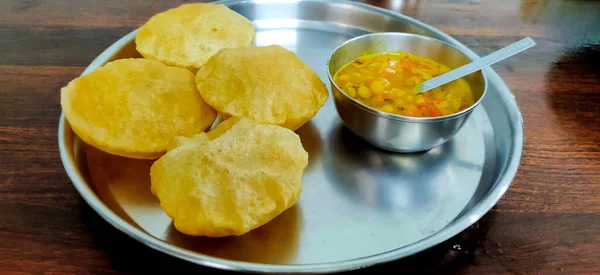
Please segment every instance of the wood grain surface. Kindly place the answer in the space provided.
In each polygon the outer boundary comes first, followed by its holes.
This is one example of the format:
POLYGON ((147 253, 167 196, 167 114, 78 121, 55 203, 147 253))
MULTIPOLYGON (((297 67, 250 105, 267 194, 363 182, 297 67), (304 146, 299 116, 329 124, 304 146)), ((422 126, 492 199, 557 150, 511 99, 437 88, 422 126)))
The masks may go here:
MULTIPOLYGON (((442 244, 406 259, 356 272, 450 274, 600 274, 600 1, 521 0, 444 0, 438 1, 388 0, 365 2, 408 15, 445 31, 481 55, 503 47, 524 36, 531 36, 539 45, 494 67, 516 96, 525 124, 525 147, 519 170, 509 190, 493 209, 472 227, 442 244)), ((57 141, 57 129, 60 112, 59 89, 82 71, 102 51, 119 38, 145 22, 151 15, 187 1, 47 0, 1 0, 0 5, 0 274, 140 274, 173 272, 203 274, 207 272, 228 273, 197 266, 159 253, 133 240, 106 223, 85 203, 72 186, 60 162, 57 141)))

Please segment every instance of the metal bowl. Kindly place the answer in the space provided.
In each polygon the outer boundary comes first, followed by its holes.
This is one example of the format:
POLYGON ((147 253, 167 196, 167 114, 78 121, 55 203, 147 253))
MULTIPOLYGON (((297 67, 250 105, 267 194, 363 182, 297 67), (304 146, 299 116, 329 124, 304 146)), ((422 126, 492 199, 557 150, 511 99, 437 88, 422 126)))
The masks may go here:
POLYGON ((474 108, 480 103, 486 92, 487 84, 483 71, 477 71, 464 78, 471 86, 475 101, 473 105, 466 109, 454 114, 438 117, 410 117, 387 113, 368 106, 347 95, 333 80, 333 75, 343 66, 365 53, 376 53, 401 51, 423 56, 441 63, 453 68, 459 67, 472 61, 467 54, 449 44, 433 38, 419 35, 406 33, 388 32, 384 33, 373 33, 360 36, 347 41, 335 49, 328 61, 328 76, 330 80, 336 108, 344 124, 355 134, 377 147, 394 152, 414 152, 427 151, 448 141, 460 130, 471 114, 474 108))

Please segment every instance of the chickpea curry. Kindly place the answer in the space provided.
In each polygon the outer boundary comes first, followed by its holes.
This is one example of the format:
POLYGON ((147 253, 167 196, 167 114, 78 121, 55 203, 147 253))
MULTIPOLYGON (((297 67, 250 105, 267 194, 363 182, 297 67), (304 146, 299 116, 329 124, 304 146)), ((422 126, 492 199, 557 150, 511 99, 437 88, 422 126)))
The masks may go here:
POLYGON ((364 55, 345 65, 335 74, 334 81, 346 94, 364 104, 381 111, 394 114, 413 117, 434 117, 448 115, 461 111, 474 104, 473 94, 469 85, 464 79, 459 79, 421 94, 414 94, 413 88, 422 82, 449 71, 449 67, 424 57, 406 53, 379 53, 375 54, 364 55))

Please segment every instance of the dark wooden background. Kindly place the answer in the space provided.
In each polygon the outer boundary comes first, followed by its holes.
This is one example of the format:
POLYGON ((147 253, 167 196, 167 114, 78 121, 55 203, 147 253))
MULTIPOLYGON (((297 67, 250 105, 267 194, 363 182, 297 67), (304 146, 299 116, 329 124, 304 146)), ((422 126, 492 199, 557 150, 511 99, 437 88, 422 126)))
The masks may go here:
MULTIPOLYGON (((526 36, 534 38, 539 45, 516 57, 494 66, 515 94, 525 120, 525 150, 518 173, 508 192, 490 212, 471 228, 442 244, 412 257, 370 269, 381 272, 390 267, 395 273, 538 274, 600 274, 600 1, 524 0, 447 0, 441 1, 367 1, 409 15, 445 31, 481 54, 485 54, 526 36)), ((153 251, 119 232, 102 220, 76 193, 62 167, 57 146, 57 129, 60 112, 59 89, 73 78, 78 76, 94 57, 119 38, 145 22, 151 15, 187 1, 47 0, 0 0, 0 274, 105 274, 171 272, 191 272, 199 274, 211 271, 153 251)))

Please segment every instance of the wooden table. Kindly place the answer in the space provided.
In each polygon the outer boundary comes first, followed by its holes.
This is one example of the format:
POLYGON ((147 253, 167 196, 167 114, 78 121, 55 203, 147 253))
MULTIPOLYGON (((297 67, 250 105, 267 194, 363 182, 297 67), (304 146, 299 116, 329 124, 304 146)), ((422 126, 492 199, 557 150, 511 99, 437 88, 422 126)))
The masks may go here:
MULTIPOLYGON (((516 57, 494 66, 515 94, 525 122, 525 148, 518 174, 508 192, 490 212, 471 228, 442 244, 407 259, 371 269, 382 273, 387 268, 408 273, 532 274, 600 274, 600 2, 545 0, 481 0, 449 1, 388 0, 368 2, 411 16, 445 31, 483 56, 526 35, 534 38, 539 45, 516 57)), ((156 252, 126 236, 106 223, 82 200, 69 181, 60 162, 57 144, 57 129, 60 112, 59 89, 74 77, 78 76, 94 57, 123 35, 142 24, 153 14, 186 1, 4 0, 0 2, 0 274, 43 274, 142 273, 177 271, 201 273, 211 271, 156 252)))

